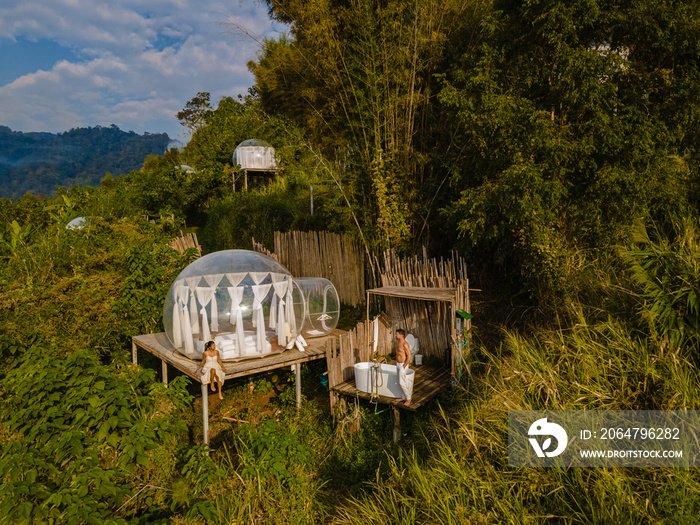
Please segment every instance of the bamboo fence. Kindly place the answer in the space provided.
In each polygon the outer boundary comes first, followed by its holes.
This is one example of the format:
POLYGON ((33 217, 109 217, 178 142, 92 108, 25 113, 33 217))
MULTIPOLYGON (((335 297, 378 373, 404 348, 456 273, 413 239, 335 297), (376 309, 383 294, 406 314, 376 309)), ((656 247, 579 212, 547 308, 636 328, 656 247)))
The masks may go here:
MULTIPOLYGON (((462 328, 470 329, 470 321, 456 320, 456 310, 470 312, 469 285, 466 262, 453 252, 449 259, 428 259, 424 248, 422 258, 398 259, 393 251, 388 251, 383 254, 384 269, 379 272, 383 287, 393 287, 371 292, 384 300, 384 311, 376 317, 378 323, 377 354, 387 357, 395 351, 395 330, 401 327, 416 337, 419 343, 419 353, 424 356, 425 364, 438 365, 439 370, 449 370, 452 378, 457 378, 458 361, 467 349, 462 328)), ((326 348, 329 382, 331 389, 354 378, 354 365, 359 362, 371 361, 373 349, 373 325, 365 323, 360 323, 352 330, 328 341, 326 348)), ((331 409, 338 402, 339 396, 331 391, 331 409)))
POLYGON ((257 252, 262 253, 272 258, 276 261, 279 262, 278 256, 274 253, 270 251, 266 248, 260 243, 256 242, 254 238, 252 238, 252 242, 253 250, 257 252))
POLYGON ((188 249, 192 248, 196 248, 199 256, 201 256, 201 246, 199 245, 197 237, 195 233, 190 233, 186 234, 181 231, 181 236, 174 239, 169 243, 170 247, 182 254, 188 249))
MULTIPOLYGON (((453 308, 470 312, 469 286, 466 261, 453 251, 449 259, 439 258, 428 259, 425 247, 422 258, 416 257, 402 259, 398 258, 393 250, 386 250, 383 255, 384 268, 379 275, 383 286, 445 288, 456 290, 454 304, 442 301, 422 301, 393 297, 384 297, 385 309, 391 316, 391 330, 402 328, 408 333, 414 334, 420 343, 421 353, 426 356, 434 356, 441 359, 448 359, 448 351, 460 334, 455 334, 453 327, 454 319, 453 308)), ((465 326, 468 332, 472 325, 467 319, 465 326)))
POLYGON ((322 277, 331 281, 338 292, 341 301, 352 306, 356 306, 363 303, 365 299, 365 258, 357 243, 348 235, 341 235, 329 232, 305 232, 296 231, 287 233, 275 232, 274 237, 275 253, 279 260, 295 277, 322 277))
MULTIPOLYGON (((328 370, 329 387, 333 387, 354 378, 354 364, 362 362, 367 362, 371 360, 372 348, 367 346, 367 325, 361 321, 355 328, 336 337, 329 339, 326 343, 326 359, 328 370)), ((389 320, 385 314, 379 314, 378 318, 379 330, 377 352, 381 355, 387 355, 392 352, 392 347, 394 335, 389 324, 389 320)), ((331 406, 335 405, 337 398, 331 395, 331 406)), ((371 322, 368 330, 372 330, 371 322)))

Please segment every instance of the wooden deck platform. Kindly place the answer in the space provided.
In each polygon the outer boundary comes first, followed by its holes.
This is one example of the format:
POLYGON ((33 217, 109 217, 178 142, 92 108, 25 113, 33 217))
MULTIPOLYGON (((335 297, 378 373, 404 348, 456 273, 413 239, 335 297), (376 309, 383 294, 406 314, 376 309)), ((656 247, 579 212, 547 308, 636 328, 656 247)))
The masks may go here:
MULTIPOLYGON (((261 357, 231 362, 224 361, 225 379, 237 378, 291 366, 295 371, 296 395, 297 408, 301 404, 301 364, 307 362, 326 358, 327 348, 327 341, 336 338, 343 331, 337 330, 328 336, 306 340, 309 344, 304 351, 300 351, 296 348, 261 357)), ((201 361, 190 359, 178 352, 169 340, 166 334, 162 333, 139 335, 132 337, 132 360, 133 364, 138 364, 138 348, 145 350, 160 359, 162 363, 162 381, 167 384, 168 380, 168 364, 174 367, 201 384, 202 402, 203 442, 209 444, 209 426, 208 391, 207 384, 202 383, 201 377, 195 373, 201 361)))
MULTIPOLYGON (((379 396, 376 399, 377 402, 394 407, 408 410, 415 411, 419 408, 438 395, 440 391, 450 385, 451 381, 451 377, 450 370, 445 368, 435 368, 424 366, 413 367, 415 371, 414 385, 411 403, 409 406, 405 406, 403 400, 391 397, 379 396)), ((358 390, 355 386, 355 379, 353 378, 330 388, 335 394, 371 400, 372 398, 371 394, 358 390)))
MULTIPOLYGON (((257 358, 252 358, 235 362, 224 361, 225 379, 231 379, 245 376, 325 358, 326 354, 326 339, 337 336, 335 333, 328 336, 307 340, 309 346, 302 352, 295 348, 257 358)), ((195 372, 199 365, 200 361, 190 359, 180 353, 173 347, 166 334, 162 333, 140 335, 132 337, 132 361, 137 364, 136 347, 142 348, 201 384, 201 378, 195 372)))

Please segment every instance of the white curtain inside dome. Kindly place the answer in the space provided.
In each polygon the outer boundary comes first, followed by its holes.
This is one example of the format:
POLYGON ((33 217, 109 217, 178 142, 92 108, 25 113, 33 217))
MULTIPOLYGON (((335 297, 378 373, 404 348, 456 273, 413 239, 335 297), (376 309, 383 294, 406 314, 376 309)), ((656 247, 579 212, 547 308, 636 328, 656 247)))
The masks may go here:
POLYGON ((238 350, 241 356, 245 348, 245 337, 243 324, 242 313, 240 306, 243 296, 244 287, 226 287, 231 298, 230 323, 236 327, 236 342, 238 350))
POLYGON ((173 345, 187 355, 197 354, 196 338, 208 341, 220 331, 219 306, 224 312, 224 305, 219 304, 224 296, 216 296, 217 290, 227 288, 231 303, 230 311, 226 315, 233 333, 230 337, 241 352, 247 347, 251 352, 264 353, 269 349, 266 330, 274 330, 279 344, 283 347, 291 341, 288 334, 297 335, 292 294, 294 283, 289 274, 277 271, 244 272, 210 273, 197 276, 179 278, 173 291, 172 321, 173 325, 172 339, 173 345), (255 334, 246 338, 244 320, 250 316, 255 334), (253 306, 250 315, 242 305, 249 304, 248 286, 253 294, 253 306), (270 322, 265 323, 267 314, 270 322))
POLYGON ((264 279, 270 275, 270 272, 249 272, 249 274, 257 286, 258 285, 264 280, 264 279))
POLYGON ((277 282, 273 282, 274 293, 270 313, 270 329, 276 329, 278 338, 278 344, 282 346, 286 346, 286 337, 285 326, 286 322, 285 315, 285 303, 284 299, 286 295, 289 283, 289 281, 281 281, 277 282))
POLYGON ((247 274, 247 272, 243 272, 241 273, 226 273, 225 275, 231 287, 237 287, 247 274))
POLYGON ((189 356, 194 353, 193 336, 191 329, 191 325, 188 321, 189 321, 189 313, 187 305, 185 301, 182 301, 181 304, 182 312, 181 325, 182 331, 182 335, 184 343, 185 354, 189 356))
MULTIPOLYGON (((270 318, 269 325, 272 330, 276 329, 277 323, 278 299, 278 293, 273 294, 270 311, 270 318)), ((276 273, 272 273, 270 274, 273 285, 278 283, 284 279, 287 275, 276 273)), ((283 294, 279 296, 280 300, 283 298, 283 294)))
POLYGON ((286 318, 292 337, 296 337, 297 333, 296 321, 295 319, 293 301, 293 295, 292 295, 294 283, 291 277, 287 278, 288 286, 286 292, 286 318))
POLYGON ((197 287, 196 291, 198 300, 202 306, 200 312, 202 315, 202 334, 205 343, 211 339, 210 329, 206 313, 206 306, 210 303, 213 298, 215 290, 207 287, 197 287))
POLYGON ((205 343, 211 340, 211 335, 205 306, 203 306, 199 313, 202 315, 202 337, 205 343))
MULTIPOLYGON (((182 284, 176 284, 174 288, 173 319, 173 343, 176 348, 181 348, 183 343, 182 334, 182 328, 181 324, 183 321, 181 313, 181 304, 183 296, 186 298, 188 293, 188 289, 186 285, 182 284)), ((187 322, 189 322, 188 318, 187 322)))
POLYGON ((189 309, 190 307, 189 317, 191 324, 191 330, 192 334, 199 334, 199 321, 197 305, 195 291, 196 290, 201 278, 199 277, 190 277, 185 279, 186 280, 190 293, 189 309))
POLYGON ((211 300, 211 306, 210 310, 211 314, 211 329, 216 332, 220 331, 219 330, 218 321, 218 307, 216 299, 216 291, 217 287, 223 278, 225 274, 213 274, 209 275, 205 275, 204 278, 207 283, 211 288, 213 290, 213 294, 211 300))
POLYGON ((181 348, 182 344, 182 333, 180 315, 180 304, 178 300, 176 300, 173 305, 173 343, 176 348, 181 348))
POLYGON ((265 329, 264 314, 262 306, 262 302, 267 295, 271 287, 271 284, 267 284, 263 285, 251 286, 254 295, 253 310, 253 324, 257 326, 257 332, 256 347, 259 353, 264 352, 265 334, 265 329))

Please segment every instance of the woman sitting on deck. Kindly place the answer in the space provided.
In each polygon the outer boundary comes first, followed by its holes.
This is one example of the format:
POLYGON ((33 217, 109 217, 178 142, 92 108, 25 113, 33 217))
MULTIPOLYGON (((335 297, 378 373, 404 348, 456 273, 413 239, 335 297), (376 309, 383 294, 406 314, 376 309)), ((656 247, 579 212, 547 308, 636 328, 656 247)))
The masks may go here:
POLYGON ((199 366, 195 372, 195 375, 201 368, 201 378, 203 384, 210 383, 212 392, 216 392, 214 384, 216 382, 218 386, 219 399, 223 400, 222 392, 222 388, 225 378, 225 373, 222 362, 214 341, 208 341, 205 345, 205 349, 203 353, 203 358, 199 366))

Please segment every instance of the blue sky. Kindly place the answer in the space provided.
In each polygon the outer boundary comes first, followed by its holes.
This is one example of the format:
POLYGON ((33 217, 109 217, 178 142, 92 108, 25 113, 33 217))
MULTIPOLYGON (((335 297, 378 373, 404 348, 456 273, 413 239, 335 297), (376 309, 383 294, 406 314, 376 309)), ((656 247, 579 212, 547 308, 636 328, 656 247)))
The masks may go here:
POLYGON ((198 91, 209 91, 215 103, 222 97, 245 94, 254 81, 245 64, 257 56, 261 38, 277 36, 286 27, 269 21, 266 7, 255 0, 112 0, 2 0, 0 7, 0 123, 17 131, 38 131, 59 132, 79 127, 116 125, 126 131, 157 133, 167 132, 172 139, 186 140, 186 130, 180 126, 175 115, 198 91), (252 38, 236 27, 243 27, 252 38))

